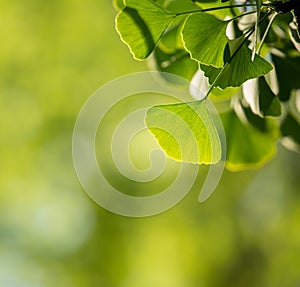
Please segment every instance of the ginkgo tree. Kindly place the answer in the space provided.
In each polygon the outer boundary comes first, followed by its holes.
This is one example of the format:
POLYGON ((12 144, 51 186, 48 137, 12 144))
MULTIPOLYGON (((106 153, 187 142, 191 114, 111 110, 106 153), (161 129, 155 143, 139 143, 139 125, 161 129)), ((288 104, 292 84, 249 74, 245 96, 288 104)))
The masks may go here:
MULTIPOLYGON (((220 112, 227 139, 226 165, 229 170, 237 170, 261 166, 276 153, 276 145, 279 140, 287 147, 297 152, 300 151, 300 45, 299 29, 300 6, 297 0, 278 1, 214 0, 116 0, 115 5, 119 11, 116 17, 116 28, 123 42, 128 46, 133 57, 138 60, 150 59, 158 71, 170 73, 183 77, 199 87, 192 95, 196 98, 194 102, 151 107, 147 113, 146 122, 149 129, 155 136, 161 146, 169 156, 179 161, 211 164, 220 160, 221 144, 213 130, 213 122, 206 126, 193 115, 193 109, 200 111, 209 123, 209 117, 205 101, 209 96, 214 101, 226 101, 231 103, 225 112, 220 112), (171 112, 182 119, 188 128, 195 132, 201 155, 189 150, 182 154, 178 145, 167 133, 153 127, 156 121, 163 121, 167 127, 174 127, 180 137, 185 134, 184 127, 167 114, 171 112), (203 140, 209 135, 213 134, 213 138, 203 140)), ((189 149, 188 141, 181 143, 189 149)))

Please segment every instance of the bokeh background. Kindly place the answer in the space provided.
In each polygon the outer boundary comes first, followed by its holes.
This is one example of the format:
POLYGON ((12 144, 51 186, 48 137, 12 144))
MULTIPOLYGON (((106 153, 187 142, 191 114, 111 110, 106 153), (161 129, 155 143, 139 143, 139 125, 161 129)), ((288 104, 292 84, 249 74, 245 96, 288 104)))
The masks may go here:
POLYGON ((29 0, 0 0, 0 222, 0 286, 7 287, 97 286, 114 287, 181 287, 216 286, 295 287, 300 286, 300 224, 299 155, 282 148, 279 143, 277 156, 260 170, 235 173, 226 172, 213 196, 203 204, 198 203, 197 198, 203 179, 201 173, 194 187, 186 198, 179 204, 163 214, 143 219, 125 218, 108 212, 95 204, 82 190, 73 167, 71 149, 73 125, 83 104, 97 88, 121 75, 149 69, 145 63, 134 61, 114 29, 114 18, 116 13, 110 1, 88 0, 55 0, 51 1, 29 0))

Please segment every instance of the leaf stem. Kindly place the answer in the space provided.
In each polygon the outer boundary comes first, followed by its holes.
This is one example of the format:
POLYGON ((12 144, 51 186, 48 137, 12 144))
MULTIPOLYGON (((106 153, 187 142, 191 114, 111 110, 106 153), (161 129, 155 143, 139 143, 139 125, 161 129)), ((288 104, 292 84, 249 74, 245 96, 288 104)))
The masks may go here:
POLYGON ((237 53, 248 39, 253 33, 254 32, 254 28, 253 26, 249 34, 246 36, 230 58, 225 64, 216 77, 208 91, 206 95, 205 94, 205 99, 207 98, 215 86, 218 80, 223 73, 226 68, 230 63, 236 55, 237 53))
POLYGON ((260 17, 260 10, 261 0, 257 0, 256 2, 257 6, 257 12, 255 24, 254 37, 253 45, 252 49, 252 53, 251 60, 254 61, 255 56, 257 47, 258 31, 258 25, 260 17))
POLYGON ((262 38, 259 46, 257 50, 257 53, 260 54, 261 50, 267 35, 273 22, 278 14, 279 13, 275 12, 270 20, 266 29, 262 38))
MULTIPOLYGON (((230 8, 230 12, 231 12, 233 16, 237 16, 236 12, 234 8, 230 8)), ((236 0, 229 0, 230 2, 229 1, 230 5, 236 5, 234 4, 235 2, 234 1, 236 0)))
POLYGON ((247 12, 236 16, 226 21, 228 21, 229 22, 240 18, 247 15, 257 13, 257 10, 254 10, 247 12))
POLYGON ((218 10, 234 8, 243 7, 248 7, 248 6, 252 7, 256 6, 256 4, 252 4, 250 3, 248 4, 239 4, 235 5, 221 6, 215 7, 204 9, 197 10, 184 12, 176 13, 175 15, 177 16, 189 14, 204 12, 206 12, 218 10))

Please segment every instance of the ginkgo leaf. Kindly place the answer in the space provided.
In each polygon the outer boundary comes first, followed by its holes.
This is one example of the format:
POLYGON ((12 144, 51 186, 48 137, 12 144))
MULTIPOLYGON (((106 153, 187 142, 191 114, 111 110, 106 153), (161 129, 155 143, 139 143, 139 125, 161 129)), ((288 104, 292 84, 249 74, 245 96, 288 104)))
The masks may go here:
POLYGON ((276 154, 276 143, 278 132, 277 134, 278 127, 275 121, 270 119, 266 124, 269 125, 267 132, 256 128, 249 123, 243 123, 232 109, 231 111, 221 114, 221 118, 225 129, 227 144, 227 151, 226 166, 229 170, 236 171, 251 168, 256 168, 260 167, 276 154))
POLYGON ((182 43, 181 35, 181 31, 183 23, 183 20, 179 21, 176 22, 178 23, 173 22, 171 27, 164 33, 158 45, 161 50, 166 53, 170 53, 175 52, 180 49, 184 50, 183 41, 182 43))
POLYGON ((216 67, 222 67, 224 64, 224 60, 223 60, 225 48, 228 42, 226 35, 226 30, 228 23, 227 21, 223 21, 209 14, 203 13, 197 13, 189 16, 186 20, 182 33, 184 43, 185 47, 190 53, 192 58, 198 61, 199 63, 216 67))
POLYGON ((258 78, 259 88, 259 104, 260 112, 262 116, 271 116, 276 117, 281 115, 281 105, 279 99, 273 92, 267 83, 265 79, 265 77, 260 77, 258 78))
POLYGON ((159 41, 162 35, 168 27, 175 17, 175 15, 157 5, 153 0, 127 0, 125 3, 125 8, 117 15, 116 22, 116 27, 121 38, 129 47, 131 52, 136 59, 142 60, 148 57, 151 53, 159 41))
MULTIPOLYGON (((223 68, 217 68, 201 64, 200 66, 201 68, 209 79, 210 84, 213 84, 216 79, 215 85, 223 89, 230 87, 237 87, 246 81, 253 78, 259 77, 266 74, 271 71, 273 67, 268 61, 256 54, 253 62, 251 59, 251 50, 244 44, 235 54, 231 61, 226 64, 223 68), (219 74, 222 70, 222 72, 219 76, 219 74)), ((236 40, 234 41, 230 41, 231 55, 233 55, 235 49, 231 47, 236 47, 236 40)))
POLYGON ((124 8, 125 6, 123 0, 113 0, 113 4, 114 8, 118 11, 124 8))
POLYGON ((168 11, 169 11, 176 14, 178 13, 182 13, 190 11, 199 11, 200 9, 200 8, 197 4, 192 1, 182 0, 171 0, 173 1, 166 0, 168 1, 164 1, 165 7, 168 11))
POLYGON ((148 110, 145 121, 147 126, 150 131, 156 138, 160 146, 161 146, 168 156, 178 161, 201 164, 201 163, 210 164, 215 163, 219 161, 222 153, 220 140, 216 129, 212 119, 207 109, 205 101, 194 101, 196 102, 167 105, 156 106, 148 110))

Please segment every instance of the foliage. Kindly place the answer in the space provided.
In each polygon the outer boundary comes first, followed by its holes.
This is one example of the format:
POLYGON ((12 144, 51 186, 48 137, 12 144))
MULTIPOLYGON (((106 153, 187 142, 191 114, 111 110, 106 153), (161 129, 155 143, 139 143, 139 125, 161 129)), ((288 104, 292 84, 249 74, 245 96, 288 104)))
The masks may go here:
POLYGON ((201 101, 196 101, 196 102, 168 105, 163 105, 151 108, 147 113, 146 123, 151 132, 156 136, 160 145, 167 153, 171 157, 185 162, 202 163, 213 163, 219 161, 221 157, 221 151, 220 142, 217 133, 206 108, 205 102, 201 101), (201 113, 201 119, 199 116, 201 113))
MULTIPOLYGON (((300 117, 299 105, 295 104, 299 99, 300 80, 299 29, 299 9, 295 0, 262 2, 263 1, 224 1, 214 0, 208 1, 200 0, 194 1, 172 0, 125 0, 116 2, 120 10, 116 19, 116 27, 122 39, 128 46, 136 59, 143 60, 151 56, 158 70, 175 74, 198 83, 208 81, 208 89, 201 91, 203 84, 199 85, 200 92, 204 93, 204 97, 191 105, 197 106, 208 97, 218 101, 226 101, 230 93, 231 108, 224 113, 220 113, 226 132, 227 142, 227 169, 236 170, 261 166, 275 154, 278 138, 287 146, 299 151, 300 117), (205 76, 199 77, 198 69, 202 70, 205 76), (229 87, 238 87, 237 91, 229 87)), ((188 157, 180 155, 180 145, 169 139, 167 135, 150 127, 150 123, 164 121, 164 125, 179 130, 179 134, 184 134, 184 127, 166 115, 170 109, 176 114, 188 111, 188 106, 183 104, 155 107, 148 112, 146 122, 161 146, 170 156, 181 161, 211 164, 215 162, 215 158, 203 160, 196 156, 188 157)), ((205 134, 205 127, 191 116, 186 118, 186 123, 191 129, 205 134)), ((209 141, 197 147, 204 151, 218 149, 219 141, 214 139, 214 145, 212 149, 209 141)))
MULTIPOLYGON (((217 196, 210 197, 209 204, 197 204, 199 188, 203 181, 202 176, 184 201, 166 213, 141 220, 121 217, 107 212, 91 201, 81 188, 73 166, 71 144, 72 133, 76 117, 89 95, 101 85, 123 74, 144 70, 145 62, 133 61, 126 47, 120 42, 112 24, 115 14, 109 1, 89 0, 42 1, 38 0, 16 1, 2 0, 0 11, 2 43, 0 47, 0 83, 1 144, 0 153, 1 163, 0 186, 1 191, 0 212, 0 287, 17 287, 85 287, 89 286, 126 287, 196 287, 200 286, 215 287, 290 287, 299 285, 300 218, 299 173, 300 163, 299 156, 279 147, 277 158, 259 172, 248 171, 236 174, 225 172, 217 191, 217 196)), ((145 195, 145 184, 138 189, 123 181, 119 173, 115 171, 110 151, 102 161, 113 184, 123 187, 122 191, 145 195)), ((112 114, 103 134, 97 133, 97 151, 111 146, 106 136, 112 131, 110 121, 117 125, 123 118, 120 114, 127 114, 125 110, 133 111, 135 107, 129 101, 112 114)), ((173 177, 173 168, 167 174, 171 179, 160 180, 146 190, 159 190, 162 185, 168 186, 173 177)), ((139 157, 139 163, 148 165, 147 154, 139 157)), ((201 165, 201 174, 205 174, 206 166, 201 165)), ((164 53, 169 48, 165 40, 164 53)))

